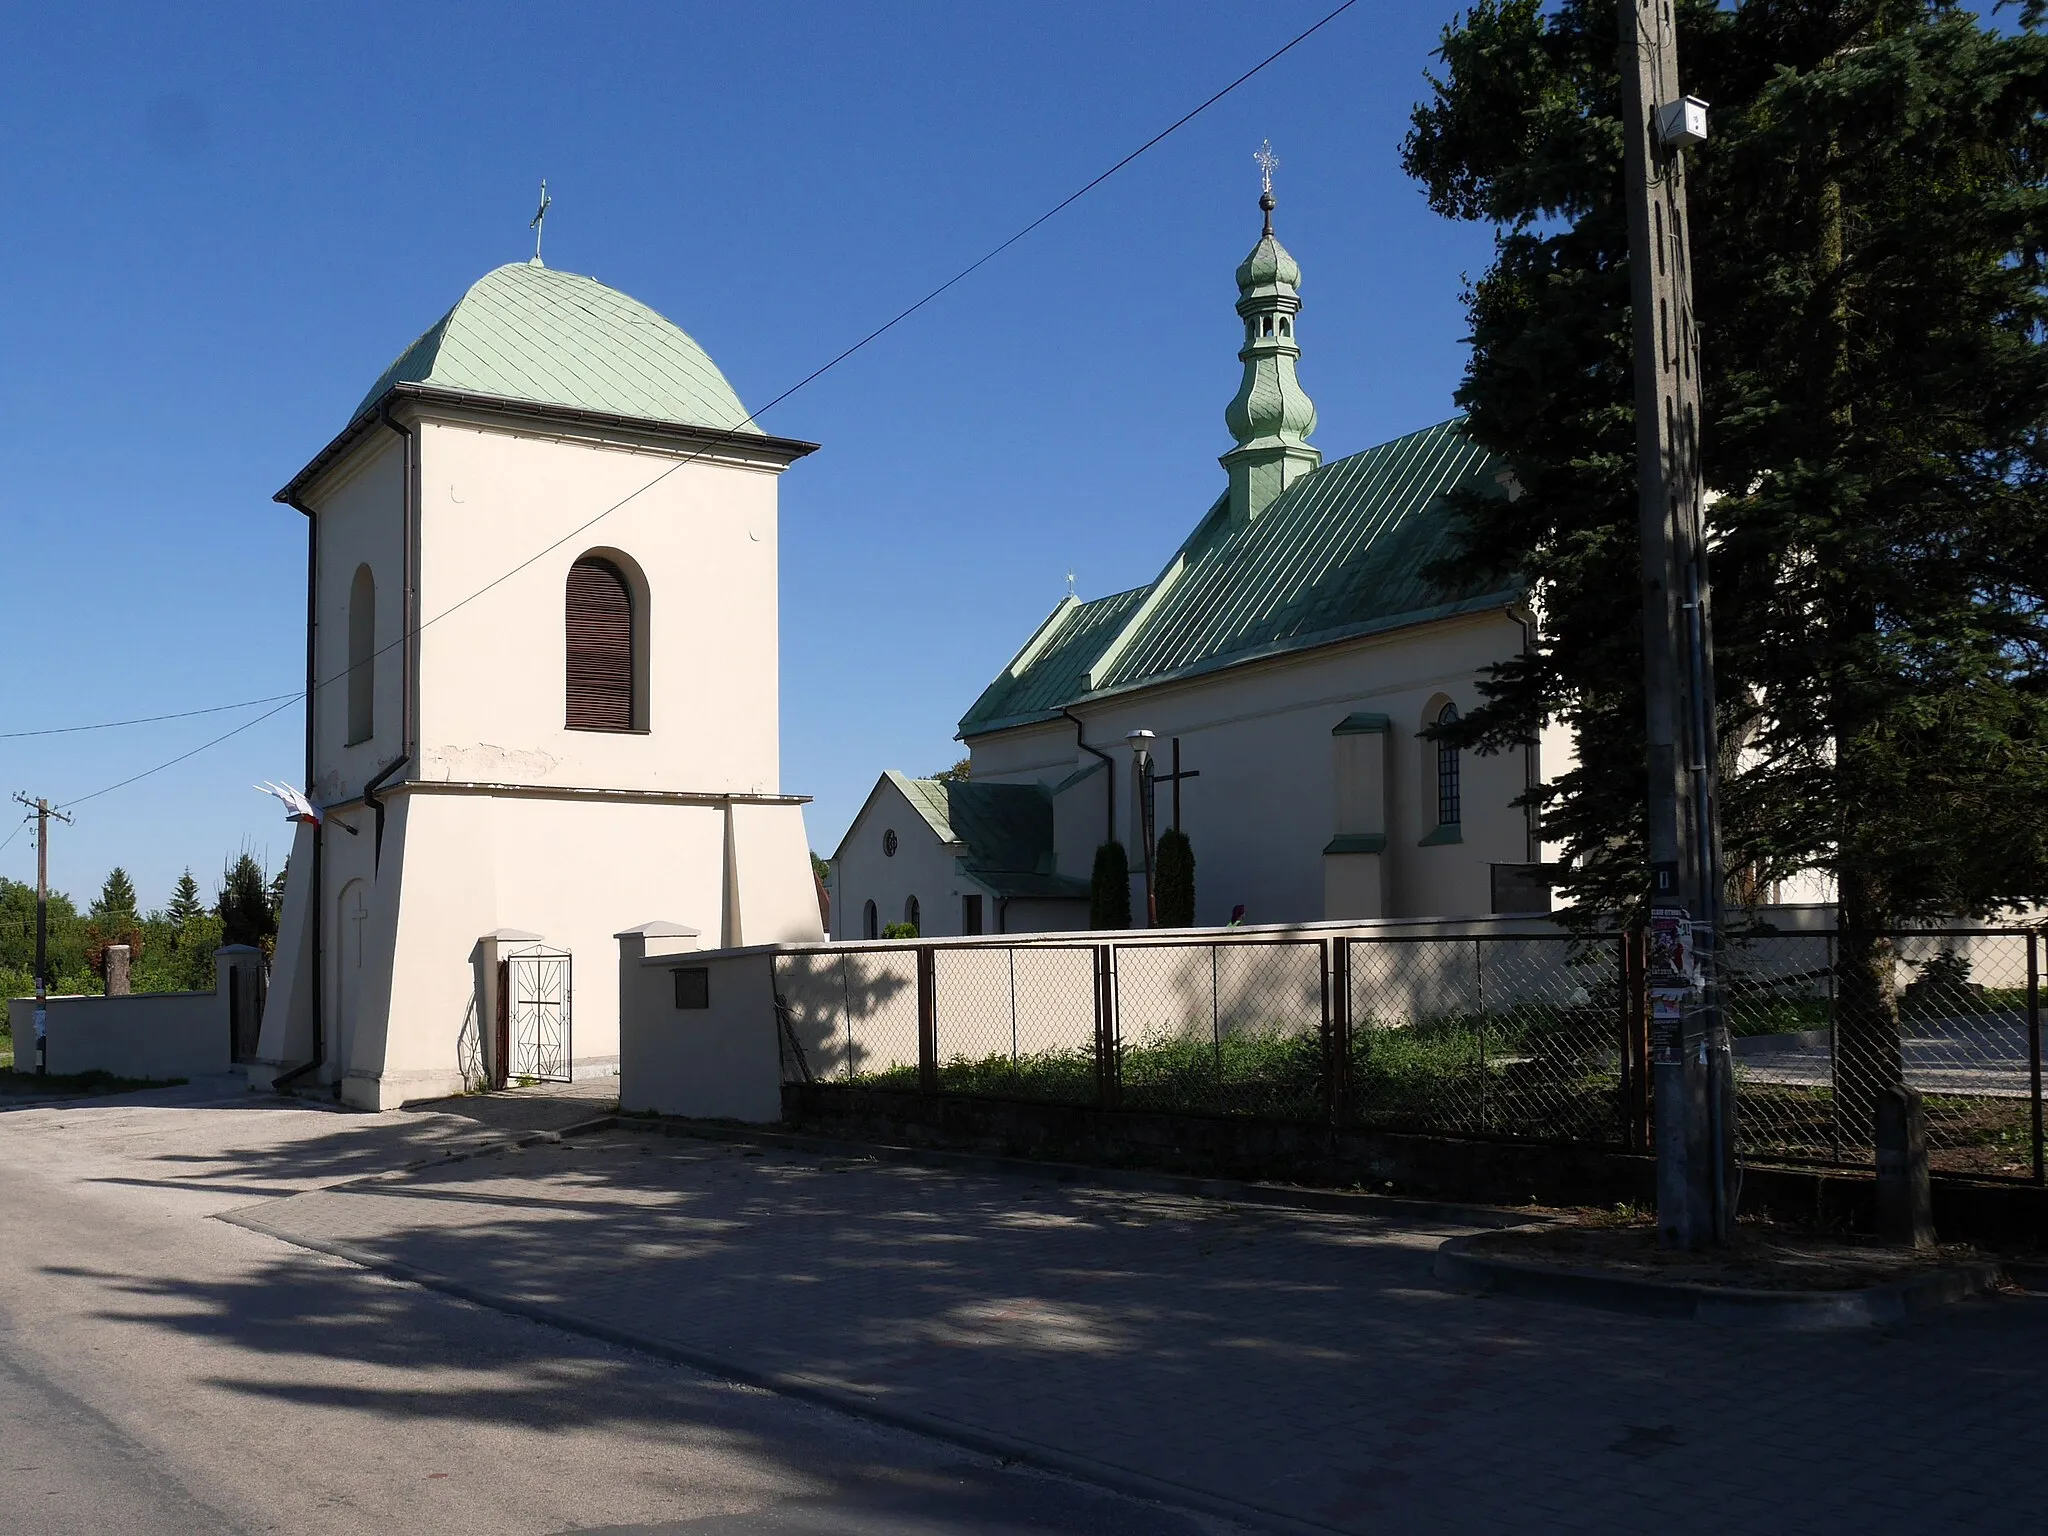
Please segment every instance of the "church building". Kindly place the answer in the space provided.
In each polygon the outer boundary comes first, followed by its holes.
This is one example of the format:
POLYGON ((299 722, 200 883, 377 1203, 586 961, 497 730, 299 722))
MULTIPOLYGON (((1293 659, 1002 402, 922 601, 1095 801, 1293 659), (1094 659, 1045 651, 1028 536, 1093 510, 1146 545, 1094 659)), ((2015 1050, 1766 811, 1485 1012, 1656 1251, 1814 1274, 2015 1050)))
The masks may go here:
POLYGON ((762 434, 707 353, 661 314, 590 278, 545 268, 536 258, 486 273, 369 388, 344 428, 276 497, 308 518, 307 812, 299 818, 253 1086, 331 1085, 347 1104, 380 1109, 473 1084, 617 1072, 619 934, 646 922, 707 947, 822 937, 800 798, 779 790, 777 496, 779 475, 815 445, 762 434))
POLYGON ((833 858, 835 938, 874 937, 886 924, 914 919, 923 936, 1086 927, 1089 879, 1098 847, 1114 839, 1130 851, 1134 911, 1143 925, 1144 796, 1151 797, 1153 834, 1177 826, 1189 836, 1196 862, 1197 925, 1256 922, 1548 911, 1551 902, 1534 818, 1514 802, 1543 775, 1538 748, 1480 756, 1426 739, 1421 732, 1476 705, 1486 666, 1520 653, 1534 626, 1525 590, 1481 581, 1443 583, 1430 568, 1455 553, 1446 492, 1518 495, 1513 475, 1449 421, 1328 463, 1311 443, 1317 412, 1297 376, 1301 270, 1273 233, 1270 180, 1262 235, 1236 273, 1242 381, 1224 416, 1235 445, 1220 458, 1227 484, 1152 581, 1123 593, 1061 600, 959 721, 971 768, 965 782, 882 776, 833 858))

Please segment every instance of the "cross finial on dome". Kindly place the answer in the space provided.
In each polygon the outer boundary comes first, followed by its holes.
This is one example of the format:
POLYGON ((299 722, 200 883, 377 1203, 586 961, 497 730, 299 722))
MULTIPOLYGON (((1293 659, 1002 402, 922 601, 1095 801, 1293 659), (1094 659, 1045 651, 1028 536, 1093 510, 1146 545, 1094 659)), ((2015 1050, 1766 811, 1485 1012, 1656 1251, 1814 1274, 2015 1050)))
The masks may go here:
POLYGON ((541 244, 545 217, 551 205, 551 199, 548 192, 546 179, 540 182, 539 204, 529 226, 535 231, 536 237, 535 251, 530 264, 536 266, 544 265, 541 255, 541 244))
POLYGON ((1273 152, 1270 139, 1266 139, 1253 157, 1260 167, 1262 180, 1262 193, 1259 204, 1265 216, 1263 233, 1269 236, 1273 233, 1271 215, 1276 205, 1272 189, 1272 177, 1280 162, 1279 157, 1273 152))

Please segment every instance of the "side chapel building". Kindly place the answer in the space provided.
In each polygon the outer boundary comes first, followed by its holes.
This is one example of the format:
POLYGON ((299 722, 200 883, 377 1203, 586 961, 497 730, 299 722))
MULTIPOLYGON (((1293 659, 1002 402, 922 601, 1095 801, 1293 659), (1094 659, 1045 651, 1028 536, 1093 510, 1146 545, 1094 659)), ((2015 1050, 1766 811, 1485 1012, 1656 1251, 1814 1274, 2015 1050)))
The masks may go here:
POLYGON ((653 932, 710 946, 822 938, 801 803, 778 788, 777 477, 815 446, 760 433, 717 366, 690 337, 653 310, 589 278, 548 269, 536 258, 487 273, 374 383, 344 429, 276 497, 309 519, 307 791, 319 814, 298 826, 252 1085, 331 1084, 349 1104, 376 1109, 459 1090, 476 1068, 493 1080, 616 1072, 619 933, 658 914, 653 932))
POLYGON ((1228 485, 1151 583, 1091 600, 1063 598, 959 721, 972 775, 962 782, 883 774, 833 857, 833 936, 858 940, 908 920, 925 936, 1085 928, 1095 850, 1112 837, 1130 849, 1135 888, 1142 842, 1129 732, 1151 730, 1156 771, 1187 775, 1155 782, 1155 830, 1180 825, 1197 861, 1197 924, 1223 925, 1240 904, 1249 923, 1546 911, 1551 904, 1534 815, 1512 803, 1543 775, 1539 747, 1484 756, 1424 740, 1420 731, 1477 704, 1484 668, 1523 649, 1534 623, 1524 588, 1475 582, 1446 589, 1423 572, 1455 551, 1445 492, 1519 493, 1511 474, 1449 421, 1326 464, 1310 441, 1317 413, 1297 377, 1300 268, 1273 233, 1270 188, 1261 238, 1236 272, 1243 378, 1224 415, 1236 445, 1221 458, 1228 485))

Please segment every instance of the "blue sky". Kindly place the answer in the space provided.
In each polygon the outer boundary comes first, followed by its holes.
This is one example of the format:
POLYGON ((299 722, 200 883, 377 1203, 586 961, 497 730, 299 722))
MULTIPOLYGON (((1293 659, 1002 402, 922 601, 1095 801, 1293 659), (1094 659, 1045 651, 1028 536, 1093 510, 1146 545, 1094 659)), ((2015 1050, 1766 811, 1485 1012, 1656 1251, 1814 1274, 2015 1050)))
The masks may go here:
MULTIPOLYGON (((1334 0, 1227 7, 1097 4, 56 7, 16 18, 0 68, 0 129, 9 148, 0 268, 11 303, 0 359, 1 732, 174 711, 286 692, 302 685, 304 524, 270 495, 340 427, 368 382, 490 266, 525 257, 537 180, 550 180, 547 260, 622 288, 692 332, 757 406, 1078 187, 1330 8, 1334 0)), ((1222 486, 1223 412, 1238 377, 1232 270, 1258 235, 1256 148, 1268 136, 1280 155, 1278 231, 1304 267, 1301 375, 1321 411, 1316 443, 1331 458, 1447 417, 1464 358, 1460 287, 1487 262, 1490 235, 1431 216, 1397 158, 1448 0, 1363 0, 1325 31, 891 334, 763 418, 765 429, 824 445, 782 480, 783 787, 808 795, 812 845, 829 853, 880 769, 928 772, 955 759, 954 723, 1075 576, 1084 597, 1147 581, 1222 486)), ((302 772, 297 706, 176 767, 86 804, 52 838, 52 883, 85 898, 118 861, 153 905, 188 863, 210 891, 224 855, 246 844, 274 865, 290 844, 282 817, 248 785, 302 772)), ((74 800, 207 741, 246 716, 0 742, 0 787, 74 800)), ((29 837, 0 849, 0 875, 33 877, 29 837)))

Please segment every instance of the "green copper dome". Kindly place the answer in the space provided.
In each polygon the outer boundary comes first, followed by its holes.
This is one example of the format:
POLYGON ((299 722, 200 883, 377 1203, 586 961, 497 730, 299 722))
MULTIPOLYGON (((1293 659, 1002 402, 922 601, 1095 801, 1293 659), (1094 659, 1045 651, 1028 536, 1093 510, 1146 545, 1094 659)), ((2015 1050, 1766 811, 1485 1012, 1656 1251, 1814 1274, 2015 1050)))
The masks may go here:
POLYGON ((499 399, 567 407, 664 424, 758 432, 722 372, 691 337, 655 311, 591 278, 523 262, 501 266, 475 282, 456 305, 385 370, 357 407, 356 417, 372 407, 396 384, 408 382, 499 399))
POLYGON ((1247 297, 1263 293, 1274 293, 1283 288, 1289 291, 1298 290, 1301 275, 1299 265, 1268 228, 1253 250, 1236 270, 1236 281, 1241 293, 1247 297))

